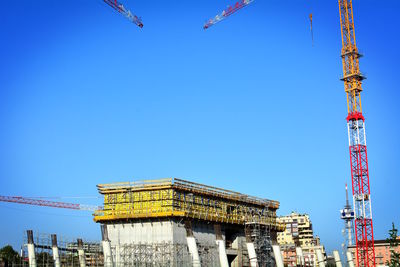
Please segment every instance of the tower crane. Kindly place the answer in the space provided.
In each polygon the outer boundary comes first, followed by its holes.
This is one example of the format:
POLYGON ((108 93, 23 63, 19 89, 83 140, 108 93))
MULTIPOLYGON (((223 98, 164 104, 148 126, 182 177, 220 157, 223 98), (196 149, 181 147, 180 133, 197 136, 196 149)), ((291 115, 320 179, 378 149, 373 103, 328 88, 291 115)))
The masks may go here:
POLYGON ((353 201, 355 222, 355 233, 356 259, 358 267, 375 267, 375 257, 373 227, 369 175, 364 117, 362 113, 361 97, 363 76, 359 68, 359 59, 361 56, 356 45, 352 0, 338 0, 339 8, 342 43, 342 49, 341 53, 343 68, 343 78, 347 102, 348 113, 347 120, 351 170, 353 201))
POLYGON ((0 202, 10 202, 14 203, 31 205, 40 206, 45 206, 49 207, 58 208, 70 209, 79 210, 92 211, 101 210, 102 208, 101 206, 87 205, 78 204, 74 203, 70 203, 55 201, 44 200, 40 199, 23 197, 19 196, 0 196, 0 202))
POLYGON ((143 28, 143 24, 140 18, 135 15, 131 13, 131 11, 126 9, 121 3, 116 0, 103 0, 104 2, 110 6, 115 10, 123 15, 129 20, 141 28, 143 28))
POLYGON ((239 10, 245 7, 253 2, 255 0, 241 0, 237 2, 236 2, 234 6, 228 6, 222 13, 215 16, 215 17, 208 20, 203 27, 205 29, 207 29, 213 25, 225 19, 229 16, 233 14, 239 10))

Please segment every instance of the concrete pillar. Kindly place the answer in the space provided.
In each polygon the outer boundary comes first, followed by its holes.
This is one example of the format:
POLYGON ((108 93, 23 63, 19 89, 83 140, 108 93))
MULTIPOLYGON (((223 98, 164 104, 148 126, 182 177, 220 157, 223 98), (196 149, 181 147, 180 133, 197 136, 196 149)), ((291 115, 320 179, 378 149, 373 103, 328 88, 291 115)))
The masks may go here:
POLYGON ((186 231, 188 248, 190 255, 191 253, 192 259, 193 267, 199 267, 201 266, 200 259, 197 246, 196 240, 193 234, 191 221, 186 221, 185 223, 185 227, 186 231))
POLYGON ((316 250, 318 265, 320 267, 325 267, 325 264, 323 255, 321 249, 316 249, 315 252, 316 250))
POLYGON ((115 247, 115 266, 123 266, 124 263, 121 262, 121 257, 120 244, 117 244, 115 247))
POLYGON ((296 247, 296 253, 298 262, 297 263, 298 265, 303 266, 305 265, 304 257, 303 252, 301 247, 296 247))
POLYGON ((79 259, 80 267, 86 267, 86 263, 85 252, 83 247, 83 243, 82 239, 77 239, 78 249, 78 255, 79 259))
POLYGON ((255 249, 254 244, 253 242, 246 242, 246 246, 247 248, 250 261, 250 266, 253 267, 257 267, 258 265, 257 257, 255 249))
POLYGON ((351 252, 349 251, 346 252, 348 267, 353 267, 355 266, 354 263, 351 252))
POLYGON ((334 260, 335 258, 336 267, 342 267, 342 264, 340 258, 339 252, 336 250, 334 250, 333 252, 334 260))
POLYGON ((279 245, 274 245, 272 246, 275 259, 276 265, 278 267, 284 267, 282 254, 281 253, 279 245))
POLYGON ((114 267, 113 258, 112 256, 111 243, 108 238, 107 226, 105 225, 101 225, 102 241, 103 250, 104 262, 104 267, 114 267))
POLYGON ((227 256, 226 252, 225 241, 223 240, 216 240, 216 241, 218 248, 219 254, 220 266, 223 267, 229 267, 228 259, 227 256))
POLYGON ((201 266, 200 262, 200 258, 199 255, 196 241, 194 237, 192 236, 187 236, 187 240, 189 252, 191 254, 193 263, 193 267, 199 267, 201 266))
POLYGON ((55 267, 59 267, 61 266, 60 261, 58 246, 57 241, 57 236, 54 234, 51 235, 52 245, 52 249, 54 264, 55 267))
POLYGON ((27 230, 27 238, 28 242, 27 247, 28 251, 29 267, 35 267, 37 266, 36 262, 35 251, 35 247, 33 239, 33 231, 31 230, 27 230))
POLYGON ((215 226, 214 224, 214 228, 216 236, 216 242, 218 247, 219 255, 220 266, 223 267, 229 267, 228 258, 227 258, 225 242, 222 237, 221 225, 220 224, 216 224, 215 226))

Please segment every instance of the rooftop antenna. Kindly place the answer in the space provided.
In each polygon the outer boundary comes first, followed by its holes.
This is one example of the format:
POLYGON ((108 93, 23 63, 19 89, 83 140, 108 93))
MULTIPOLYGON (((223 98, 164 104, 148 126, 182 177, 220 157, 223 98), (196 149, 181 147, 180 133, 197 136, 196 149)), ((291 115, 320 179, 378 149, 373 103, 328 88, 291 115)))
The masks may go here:
POLYGON ((354 235, 353 228, 354 230, 353 224, 354 218, 355 218, 353 209, 350 205, 348 197, 348 188, 346 183, 345 187, 346 193, 346 203, 344 207, 344 209, 340 210, 341 214, 341 219, 344 220, 345 224, 344 223, 344 228, 342 231, 344 238, 345 242, 343 246, 343 252, 345 256, 348 248, 348 247, 353 245, 353 233, 354 235))

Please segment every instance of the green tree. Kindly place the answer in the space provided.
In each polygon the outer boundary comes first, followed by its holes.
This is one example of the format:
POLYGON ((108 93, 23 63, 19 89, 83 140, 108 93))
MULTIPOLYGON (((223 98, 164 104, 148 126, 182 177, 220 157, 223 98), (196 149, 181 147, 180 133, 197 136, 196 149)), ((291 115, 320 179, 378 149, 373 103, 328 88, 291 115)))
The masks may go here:
POLYGON ((19 254, 9 245, 7 245, 0 249, 0 258, 5 264, 5 266, 7 266, 12 263, 18 263, 19 261, 19 254))
POLYGON ((400 253, 398 253, 395 251, 396 247, 400 246, 400 240, 396 237, 398 237, 398 229, 396 229, 394 223, 392 223, 392 228, 393 229, 389 230, 389 238, 386 240, 388 241, 390 245, 390 249, 391 253, 390 262, 387 262, 387 265, 389 265, 389 267, 400 267, 400 253))

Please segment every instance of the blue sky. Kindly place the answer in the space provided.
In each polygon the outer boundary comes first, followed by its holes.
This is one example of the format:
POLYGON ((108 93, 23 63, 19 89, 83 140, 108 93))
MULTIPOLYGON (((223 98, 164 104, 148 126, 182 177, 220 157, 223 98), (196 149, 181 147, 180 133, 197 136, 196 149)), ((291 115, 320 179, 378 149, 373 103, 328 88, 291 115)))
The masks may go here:
MULTIPOLYGON (((222 11, 229 1, 143 1, 125 0, 124 4, 143 19, 144 28, 140 29, 115 12, 100 0, 72 1, 21 1, 6 1, 0 8, 1 23, 0 62, 0 194, 30 196, 98 196, 95 185, 100 183, 169 177, 177 177, 281 201, 280 216, 295 211, 310 214, 316 232, 329 250, 340 248, 342 223, 338 211, 344 204, 344 183, 350 183, 350 175, 346 121, 346 103, 343 85, 339 79, 342 74, 340 54, 341 42, 337 1, 265 1, 257 0, 250 6, 206 31, 201 28, 205 20, 222 11), (311 43, 308 13, 314 13, 314 47, 311 43)), ((400 62, 398 12, 400 2, 395 0, 380 3, 370 0, 354 0, 357 44, 365 56, 361 61, 361 69, 369 78, 364 82, 363 103, 366 124, 375 234, 376 239, 386 238, 391 222, 400 223, 398 192, 400 181, 396 167, 399 161, 399 128, 396 117, 400 114, 397 76, 400 62)), ((0 203, 0 246, 9 243, 19 248, 25 229, 91 239, 100 239, 99 225, 93 223, 90 213, 0 203)), ((62 199, 89 204, 101 204, 101 199, 62 199)))

